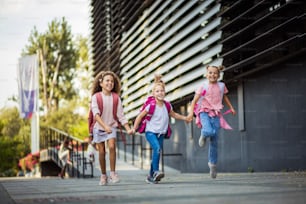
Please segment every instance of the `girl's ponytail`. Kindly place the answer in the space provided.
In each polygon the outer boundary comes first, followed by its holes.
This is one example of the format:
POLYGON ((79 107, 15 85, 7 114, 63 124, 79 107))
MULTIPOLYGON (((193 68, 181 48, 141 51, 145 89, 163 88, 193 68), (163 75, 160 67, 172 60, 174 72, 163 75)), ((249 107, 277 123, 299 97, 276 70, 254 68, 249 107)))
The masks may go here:
POLYGON ((152 90, 153 92, 154 90, 156 87, 156 86, 160 85, 161 86, 165 89, 165 84, 161 78, 162 78, 162 75, 160 74, 155 74, 154 77, 154 82, 152 90))

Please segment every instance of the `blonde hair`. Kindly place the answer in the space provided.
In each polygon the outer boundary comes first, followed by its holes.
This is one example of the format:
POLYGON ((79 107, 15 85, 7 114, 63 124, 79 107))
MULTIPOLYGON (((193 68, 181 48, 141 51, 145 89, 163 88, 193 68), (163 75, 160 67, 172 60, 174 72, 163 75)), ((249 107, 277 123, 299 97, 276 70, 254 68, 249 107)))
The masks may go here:
POLYGON ((219 73, 225 69, 226 68, 222 65, 217 66, 213 65, 207 65, 206 68, 207 69, 210 67, 216 68, 217 69, 219 74, 221 74, 219 73))
POLYGON ((112 90, 111 91, 116 93, 119 94, 120 94, 121 86, 119 77, 113 72, 111 71, 102 71, 98 74, 97 74, 95 78, 93 83, 92 94, 93 95, 98 92, 102 91, 102 86, 101 88, 100 84, 103 80, 105 76, 110 75, 113 77, 114 81, 114 86, 112 90))
POLYGON ((154 79, 154 83, 152 88, 152 92, 154 92, 154 90, 155 90, 157 86, 159 86, 163 87, 164 91, 165 89, 165 84, 161 78, 162 78, 162 75, 158 74, 155 74, 154 79))

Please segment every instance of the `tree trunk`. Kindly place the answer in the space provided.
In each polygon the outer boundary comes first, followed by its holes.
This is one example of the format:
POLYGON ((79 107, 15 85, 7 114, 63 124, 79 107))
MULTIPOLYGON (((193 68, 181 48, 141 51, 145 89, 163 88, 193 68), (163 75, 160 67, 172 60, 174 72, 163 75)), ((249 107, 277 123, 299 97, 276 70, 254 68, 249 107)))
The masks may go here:
POLYGON ((47 65, 46 60, 44 56, 44 51, 45 50, 41 49, 40 48, 39 53, 41 63, 42 73, 43 87, 43 91, 44 95, 43 98, 44 113, 47 114, 48 114, 48 108, 49 106, 47 94, 47 84, 46 79, 47 65))

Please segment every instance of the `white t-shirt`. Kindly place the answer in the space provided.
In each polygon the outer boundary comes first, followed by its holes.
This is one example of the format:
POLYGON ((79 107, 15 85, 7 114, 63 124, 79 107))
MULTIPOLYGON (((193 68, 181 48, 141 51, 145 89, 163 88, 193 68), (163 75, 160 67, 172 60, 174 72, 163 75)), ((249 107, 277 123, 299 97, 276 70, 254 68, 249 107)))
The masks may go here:
MULTIPOLYGON (((145 131, 147 132, 148 131, 155 133, 162 134, 166 134, 167 132, 169 121, 169 115, 165 104, 164 103, 162 107, 160 107, 157 105, 155 106, 155 110, 150 120, 150 121, 147 122, 145 131)), ((147 105, 145 108, 146 111, 149 112, 150 105, 147 105)), ((171 108, 172 110, 172 107, 171 108)))

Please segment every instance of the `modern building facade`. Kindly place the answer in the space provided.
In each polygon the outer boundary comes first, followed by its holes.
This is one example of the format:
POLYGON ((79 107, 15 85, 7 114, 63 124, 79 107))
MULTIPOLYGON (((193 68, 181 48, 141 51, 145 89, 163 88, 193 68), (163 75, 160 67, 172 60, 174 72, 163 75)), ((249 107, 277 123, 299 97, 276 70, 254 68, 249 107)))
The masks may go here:
MULTIPOLYGON (((192 100, 195 89, 203 83, 206 66, 223 64, 226 68, 222 77, 230 91, 228 95, 237 111, 237 116, 226 116, 227 120, 235 130, 229 131, 221 130, 219 137, 219 155, 218 170, 226 172, 301 170, 306 169, 306 115, 306 95, 306 62, 305 58, 306 32, 306 2, 301 0, 242 0, 238 1, 208 0, 92 0, 92 50, 94 69, 94 75, 103 70, 111 70, 117 73, 122 81, 122 98, 126 116, 133 121, 145 99, 150 93, 155 73, 162 74, 166 84, 167 98, 178 113, 188 114, 188 104, 192 100)), ((165 159, 166 164, 185 172, 207 172, 207 148, 198 147, 199 130, 195 124, 186 124, 181 121, 170 120, 174 131, 171 139, 164 144, 167 151, 182 152, 182 157, 165 159)))

